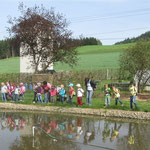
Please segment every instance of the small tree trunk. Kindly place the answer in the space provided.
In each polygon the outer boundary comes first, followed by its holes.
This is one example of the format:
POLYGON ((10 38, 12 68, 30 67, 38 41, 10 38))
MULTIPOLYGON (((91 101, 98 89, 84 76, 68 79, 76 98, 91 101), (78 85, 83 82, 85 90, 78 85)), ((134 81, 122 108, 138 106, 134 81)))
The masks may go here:
POLYGON ((138 80, 137 87, 137 93, 140 93, 141 89, 140 91, 140 82, 142 81, 138 80))

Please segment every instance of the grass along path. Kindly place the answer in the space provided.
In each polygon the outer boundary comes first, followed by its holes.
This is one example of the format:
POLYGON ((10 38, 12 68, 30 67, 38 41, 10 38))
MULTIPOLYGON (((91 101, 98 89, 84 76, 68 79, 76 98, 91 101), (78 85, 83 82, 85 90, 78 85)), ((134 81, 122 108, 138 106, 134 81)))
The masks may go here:
MULTIPOLYGON (((86 99, 87 98, 83 97, 83 104, 84 102, 83 106, 78 106, 84 108, 101 109, 103 108, 104 109, 104 98, 93 98, 92 101, 92 106, 90 106, 86 105, 86 99)), ((116 105, 115 107, 115 100, 113 99, 111 99, 111 106, 106 108, 105 109, 111 109, 124 110, 128 111, 131 110, 130 107, 130 101, 128 100, 123 99, 123 101, 122 99, 124 106, 122 107, 119 102, 117 107, 116 105)), ((72 106, 73 105, 66 103, 68 102, 64 102, 64 104, 60 103, 62 102, 56 101, 55 104, 49 103, 50 104, 44 103, 37 104, 39 103, 34 104, 34 105, 47 106, 53 106, 66 107, 70 108, 71 107, 78 107, 76 106, 77 98, 75 97, 74 96, 73 101, 74 105, 72 106)), ((148 101, 137 101, 138 107, 138 109, 134 111, 150 112, 150 100, 148 101)), ((26 104, 33 105, 33 97, 33 93, 32 92, 28 92, 26 93, 25 94, 25 101, 23 102, 14 102, 17 104, 26 104)), ((10 102, 9 100, 8 102, 10 102)))

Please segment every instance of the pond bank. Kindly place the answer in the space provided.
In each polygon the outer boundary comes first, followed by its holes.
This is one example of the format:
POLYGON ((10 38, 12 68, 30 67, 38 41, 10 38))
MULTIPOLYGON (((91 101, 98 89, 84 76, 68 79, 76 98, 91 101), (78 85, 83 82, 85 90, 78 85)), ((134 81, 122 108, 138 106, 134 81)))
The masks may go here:
POLYGON ((146 112, 130 111, 117 110, 111 109, 100 109, 82 108, 72 108, 52 106, 44 106, 30 105, 20 104, 4 103, 0 103, 0 109, 4 109, 19 110, 33 111, 44 112, 50 112, 57 113, 70 114, 87 115, 92 115, 104 117, 110 117, 120 118, 144 120, 150 120, 150 112, 146 112))

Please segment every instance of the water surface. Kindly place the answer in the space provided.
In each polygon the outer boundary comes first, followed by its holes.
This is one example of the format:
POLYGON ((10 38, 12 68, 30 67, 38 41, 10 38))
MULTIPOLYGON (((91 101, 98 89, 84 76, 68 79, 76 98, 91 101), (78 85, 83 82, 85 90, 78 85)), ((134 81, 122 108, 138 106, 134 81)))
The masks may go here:
POLYGON ((13 112, 15 113, 9 112, 2 112, 0 115, 0 150, 150 150, 150 141, 149 143, 150 135, 150 123, 139 123, 128 121, 129 122, 123 121, 113 121, 101 119, 93 118, 85 118, 74 116, 61 115, 51 114, 33 113, 13 112))

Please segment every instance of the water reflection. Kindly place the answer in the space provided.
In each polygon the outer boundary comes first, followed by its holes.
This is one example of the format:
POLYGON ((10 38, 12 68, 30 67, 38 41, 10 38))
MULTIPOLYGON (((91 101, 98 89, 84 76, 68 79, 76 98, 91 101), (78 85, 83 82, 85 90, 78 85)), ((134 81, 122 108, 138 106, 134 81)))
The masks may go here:
POLYGON ((149 139, 150 137, 150 128, 149 124, 128 123, 111 121, 107 120, 93 119, 78 117, 74 117, 58 115, 50 114, 51 115, 45 114, 40 114, 18 113, 9 113, 4 112, 0 114, 0 130, 1 128, 0 135, 0 149, 5 150, 30 150, 34 149, 41 150, 83 150, 109 149, 125 150, 131 149, 132 150, 148 150, 150 147, 149 139))

